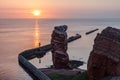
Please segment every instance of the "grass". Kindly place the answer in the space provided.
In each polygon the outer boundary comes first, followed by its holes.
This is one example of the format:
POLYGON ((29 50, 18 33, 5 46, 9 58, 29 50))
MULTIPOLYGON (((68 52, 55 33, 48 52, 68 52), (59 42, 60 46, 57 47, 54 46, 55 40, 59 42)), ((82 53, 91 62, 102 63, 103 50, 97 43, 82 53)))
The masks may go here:
POLYGON ((83 72, 77 75, 72 76, 66 75, 54 74, 47 75, 53 80, 88 80, 88 77, 86 72, 83 72))
MULTIPOLYGON (((88 77, 87 73, 86 72, 82 72, 82 73, 75 75, 71 76, 67 75, 53 74, 48 75, 49 78, 51 78, 51 80, 89 80, 88 77)), ((111 76, 106 76, 108 77, 104 77, 103 79, 100 80, 110 80, 111 78, 111 76)))

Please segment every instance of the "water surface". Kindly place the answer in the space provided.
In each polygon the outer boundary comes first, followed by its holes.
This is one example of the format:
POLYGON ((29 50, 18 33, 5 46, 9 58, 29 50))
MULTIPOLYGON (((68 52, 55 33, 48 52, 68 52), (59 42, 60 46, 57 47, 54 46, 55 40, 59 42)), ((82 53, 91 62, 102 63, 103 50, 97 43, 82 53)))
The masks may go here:
MULTIPOLYGON (((41 46, 51 43, 50 42, 52 30, 54 29, 54 26, 64 24, 68 25, 68 29, 67 31, 69 36, 76 35, 74 34, 78 33, 82 35, 82 38, 75 41, 71 43, 69 43, 68 50, 68 52, 70 59, 79 60, 85 61, 87 63, 88 58, 91 51, 92 51, 92 47, 94 42, 94 38, 96 37, 97 33, 100 33, 104 28, 108 26, 112 26, 120 29, 120 19, 41 19, 37 20, 33 19, 0 19, 0 60, 0 80, 32 80, 32 78, 19 66, 18 61, 18 54, 24 50, 34 48, 39 46, 39 43, 41 43, 41 46), (95 32, 91 34, 86 36, 85 33, 86 32, 95 28, 99 28, 100 30, 95 32)), ((36 58, 30 61, 31 62, 37 67, 40 68, 47 67, 52 64, 51 53, 49 51, 45 57, 41 59, 41 63, 39 65, 39 60, 36 58)), ((86 69, 87 69, 87 65, 86 64, 79 68, 86 69)))

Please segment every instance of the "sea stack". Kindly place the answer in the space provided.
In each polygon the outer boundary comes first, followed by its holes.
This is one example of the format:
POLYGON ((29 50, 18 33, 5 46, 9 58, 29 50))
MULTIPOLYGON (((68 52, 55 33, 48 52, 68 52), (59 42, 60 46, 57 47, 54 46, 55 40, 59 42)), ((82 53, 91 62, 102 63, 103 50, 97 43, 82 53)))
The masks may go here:
POLYGON ((97 36, 94 41, 94 44, 92 52, 91 51, 90 56, 88 62, 87 68, 88 68, 87 72, 89 77, 89 80, 99 80, 104 77, 109 76, 120 76, 120 29, 112 28, 113 27, 108 27, 102 31, 100 35, 98 32, 97 36))
POLYGON ((67 26, 66 25, 62 25, 60 26, 56 26, 54 29, 51 37, 52 37, 51 41, 52 51, 51 49, 52 54, 53 66, 55 69, 69 69, 70 68, 69 61, 69 57, 67 53, 67 44, 68 46, 67 41, 67 32, 66 34, 67 26))

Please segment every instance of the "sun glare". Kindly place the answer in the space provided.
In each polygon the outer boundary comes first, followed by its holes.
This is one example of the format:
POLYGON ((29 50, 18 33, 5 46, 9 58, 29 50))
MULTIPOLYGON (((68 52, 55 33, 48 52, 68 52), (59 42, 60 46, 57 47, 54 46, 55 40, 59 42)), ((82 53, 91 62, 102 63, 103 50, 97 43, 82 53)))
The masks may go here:
POLYGON ((40 16, 41 15, 41 11, 39 10, 33 10, 33 12, 32 12, 34 16, 40 16))

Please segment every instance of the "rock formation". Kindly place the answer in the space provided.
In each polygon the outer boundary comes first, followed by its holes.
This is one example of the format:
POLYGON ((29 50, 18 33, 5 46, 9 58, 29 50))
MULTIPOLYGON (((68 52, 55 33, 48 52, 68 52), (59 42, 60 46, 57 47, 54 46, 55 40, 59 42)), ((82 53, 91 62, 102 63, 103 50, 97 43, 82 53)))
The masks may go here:
POLYGON ((111 27, 107 27, 107 28, 103 30, 101 34, 98 33, 96 38, 95 39, 93 49, 91 53, 90 54, 89 61, 88 59, 88 64, 87 66, 88 70, 87 72, 90 80, 99 80, 104 77, 107 76, 120 76, 120 29, 116 29, 111 27))
POLYGON ((67 53, 67 32, 66 34, 67 26, 65 25, 61 26, 57 26, 55 27, 53 32, 52 35, 51 43, 52 47, 52 53, 53 67, 57 69, 69 69, 70 68, 69 61, 69 57, 67 53))

